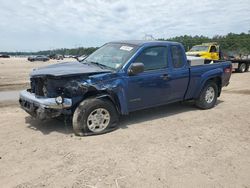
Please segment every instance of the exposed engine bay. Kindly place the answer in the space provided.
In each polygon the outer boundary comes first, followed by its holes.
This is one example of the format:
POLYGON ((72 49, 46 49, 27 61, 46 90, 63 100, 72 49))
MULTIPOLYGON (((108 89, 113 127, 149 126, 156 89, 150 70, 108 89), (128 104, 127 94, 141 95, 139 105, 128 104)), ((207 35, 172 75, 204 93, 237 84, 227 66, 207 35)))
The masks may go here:
POLYGON ((59 96, 69 97, 70 98, 72 97, 81 95, 87 92, 88 88, 87 87, 83 85, 83 80, 89 79, 88 78, 88 76, 84 76, 78 77, 80 76, 63 77, 43 76, 42 76, 40 77, 31 78, 31 92, 36 94, 34 95, 38 96, 42 96, 46 97, 51 98, 59 96))

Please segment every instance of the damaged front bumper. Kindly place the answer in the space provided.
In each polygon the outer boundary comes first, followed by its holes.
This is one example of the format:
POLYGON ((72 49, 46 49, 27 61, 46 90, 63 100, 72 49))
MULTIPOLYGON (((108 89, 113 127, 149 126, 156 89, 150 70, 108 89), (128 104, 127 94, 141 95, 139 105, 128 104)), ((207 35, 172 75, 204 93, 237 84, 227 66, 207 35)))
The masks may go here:
POLYGON ((49 98, 40 96, 36 96, 35 94, 30 92, 26 90, 24 90, 20 92, 20 94, 19 103, 24 110, 33 116, 42 120, 57 117, 63 114, 66 115, 71 115, 72 99, 68 98, 64 98, 62 104, 58 104, 56 101, 56 98, 49 98))

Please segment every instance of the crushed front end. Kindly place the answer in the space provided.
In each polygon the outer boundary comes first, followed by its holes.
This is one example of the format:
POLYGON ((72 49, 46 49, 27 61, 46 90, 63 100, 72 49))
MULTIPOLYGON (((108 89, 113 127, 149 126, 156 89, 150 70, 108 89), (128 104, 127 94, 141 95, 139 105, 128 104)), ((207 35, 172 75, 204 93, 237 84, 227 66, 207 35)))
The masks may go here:
POLYGON ((76 62, 66 62, 64 63, 56 64, 45 67, 38 68, 33 70, 30 75, 30 89, 25 90, 20 92, 20 97, 19 101, 22 108, 34 117, 38 118, 42 120, 57 117, 63 115, 72 115, 74 111, 77 106, 84 98, 96 93, 96 89, 91 85, 93 84, 90 77, 94 75, 105 75, 111 71, 96 65, 76 62))
MULTIPOLYGON (((45 76, 39 77, 31 78, 31 88, 20 92, 20 96, 19 101, 21 108, 34 117, 42 120, 47 119, 54 118, 63 115, 71 115, 74 104, 81 100, 83 96, 86 91, 86 87, 83 87, 80 81, 79 81, 73 77, 64 78, 60 77, 52 77, 45 76)), ((80 78, 81 80, 84 78, 80 78)))
MULTIPOLYGON (((72 100, 68 98, 63 98, 63 102, 61 104, 57 102, 57 98, 38 97, 33 93, 30 92, 30 90, 25 90, 20 92, 20 95, 19 102, 22 108, 28 113, 34 117, 43 120, 45 119, 57 117, 63 114, 66 115, 70 115, 71 114, 71 110, 70 109, 72 105, 72 100)), ((60 96, 58 100, 61 100, 60 96)))

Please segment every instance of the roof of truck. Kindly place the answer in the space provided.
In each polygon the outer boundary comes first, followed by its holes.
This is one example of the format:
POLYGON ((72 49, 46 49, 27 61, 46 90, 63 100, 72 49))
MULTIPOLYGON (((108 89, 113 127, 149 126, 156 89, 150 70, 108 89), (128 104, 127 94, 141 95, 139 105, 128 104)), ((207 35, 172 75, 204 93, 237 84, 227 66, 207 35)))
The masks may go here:
POLYGON ((169 41, 165 41, 151 40, 153 41, 149 40, 125 40, 123 41, 114 41, 111 43, 121 43, 135 45, 137 46, 141 46, 149 44, 153 45, 168 44, 180 44, 180 43, 169 41))

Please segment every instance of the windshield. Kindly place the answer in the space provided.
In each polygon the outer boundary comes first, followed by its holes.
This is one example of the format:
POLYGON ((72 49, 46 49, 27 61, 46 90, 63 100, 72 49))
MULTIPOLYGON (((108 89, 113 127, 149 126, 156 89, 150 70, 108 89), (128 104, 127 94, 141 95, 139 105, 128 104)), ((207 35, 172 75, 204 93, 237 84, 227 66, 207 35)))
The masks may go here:
POLYGON ((190 51, 190 52, 197 51, 208 51, 208 46, 195 46, 191 48, 190 51))
POLYGON ((107 44, 106 44, 94 52, 92 54, 82 61, 84 63, 94 63, 94 64, 103 66, 107 68, 116 69, 120 68, 123 64, 125 64, 128 59, 133 55, 136 50, 137 47, 133 45, 129 44, 115 43, 109 43, 107 44))

